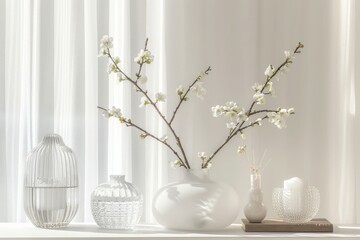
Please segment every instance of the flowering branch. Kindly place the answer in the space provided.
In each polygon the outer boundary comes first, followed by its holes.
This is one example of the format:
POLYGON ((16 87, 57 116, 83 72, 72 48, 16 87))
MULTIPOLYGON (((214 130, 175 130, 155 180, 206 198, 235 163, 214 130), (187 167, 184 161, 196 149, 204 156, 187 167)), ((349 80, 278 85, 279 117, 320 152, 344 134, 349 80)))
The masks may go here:
MULTIPOLYGON (((118 65, 121 61, 113 57, 110 52, 110 48, 112 47, 112 38, 105 35, 101 41, 101 46, 100 54, 103 56, 107 56, 112 62, 109 66, 109 72, 120 73, 119 80, 127 80, 134 85, 137 92, 141 92, 143 94, 142 103, 140 106, 149 104, 153 106, 153 107, 167 126, 173 135, 175 139, 176 143, 180 150, 182 155, 182 159, 178 154, 174 154, 177 156, 181 163, 180 165, 188 169, 191 168, 186 156, 184 149, 181 142, 180 137, 176 133, 170 124, 160 110, 156 104, 161 101, 165 101, 165 95, 161 93, 158 93, 155 95, 156 99, 155 101, 151 99, 147 92, 139 85, 141 77, 141 71, 145 63, 149 64, 153 61, 153 57, 147 48, 148 40, 146 38, 144 50, 141 50, 138 56, 133 60, 139 64, 139 69, 136 75, 137 79, 134 80, 124 73, 118 65)), ((132 126, 131 124, 128 126, 132 126)))
POLYGON ((174 111, 172 116, 169 122, 170 126, 171 125, 173 121, 178 110, 183 102, 188 100, 187 96, 191 89, 193 89, 193 88, 197 82, 201 81, 204 76, 210 74, 208 73, 212 70, 210 66, 207 69, 197 77, 194 82, 190 85, 189 86, 185 94, 181 88, 183 87, 178 88, 177 91, 178 96, 179 94, 180 100, 177 106, 174 111))
MULTIPOLYGON (((229 115, 237 118, 238 122, 232 126, 230 124, 231 129, 229 134, 225 140, 206 161, 202 161, 202 168, 207 168, 211 161, 224 146, 235 136, 239 133, 243 133, 244 130, 250 127, 257 125, 261 125, 261 121, 265 119, 269 119, 269 121, 275 124, 279 128, 285 127, 284 117, 288 117, 290 114, 294 114, 294 109, 292 108, 288 109, 288 110, 280 108, 276 110, 264 110, 252 111, 256 103, 257 104, 265 104, 264 92, 265 88, 270 90, 266 94, 272 94, 272 84, 271 80, 280 73, 288 68, 291 63, 293 63, 292 59, 294 58, 295 54, 301 53, 300 49, 305 46, 299 42, 292 54, 286 50, 285 52, 286 60, 275 70, 273 66, 269 65, 265 72, 266 80, 264 84, 262 85, 255 84, 252 89, 256 91, 254 95, 254 100, 251 105, 248 111, 243 110, 239 112, 239 109, 235 103, 231 102, 225 106, 217 106, 212 108, 215 117, 225 114, 229 115), (251 116, 266 112, 268 114, 258 119, 254 122, 251 122, 245 126, 244 125, 250 116, 251 116)), ((240 151, 243 151, 245 147, 241 147, 240 151)))
MULTIPOLYGON (((160 110, 158 104, 166 101, 166 94, 159 92, 155 93, 155 98, 151 98, 148 91, 141 85, 147 83, 147 77, 141 73, 144 65, 152 63, 154 57, 147 48, 148 42, 147 38, 145 42, 145 46, 133 60, 140 66, 138 70, 135 74, 135 80, 128 75, 119 67, 120 59, 111 55, 110 50, 113 46, 111 37, 105 36, 101 39, 100 50, 100 55, 108 57, 110 61, 108 68, 109 74, 116 73, 119 81, 129 81, 134 87, 136 92, 142 93, 140 108, 150 104, 155 110, 172 134, 175 139, 176 144, 181 153, 179 154, 174 147, 167 143, 167 136, 160 138, 149 132, 137 124, 122 116, 120 109, 113 107, 111 109, 99 108, 103 110, 103 115, 108 118, 113 117, 117 118, 119 122, 124 124, 128 127, 133 127, 137 129, 141 132, 140 137, 144 139, 148 136, 165 145, 178 158, 172 163, 176 166, 183 167, 187 169, 191 168, 179 137, 173 128, 172 124, 178 111, 183 103, 189 99, 188 95, 191 92, 195 93, 197 97, 202 98, 206 94, 206 90, 203 86, 203 79, 211 70, 210 66, 203 72, 186 88, 186 92, 181 85, 175 90, 180 99, 172 114, 171 118, 168 120, 160 110)), ((229 134, 223 143, 217 148, 213 154, 209 157, 203 152, 198 153, 202 168, 207 168, 211 166, 211 161, 220 150, 232 139, 239 133, 244 138, 243 131, 250 127, 262 125, 262 121, 267 119, 280 129, 286 127, 285 118, 295 113, 293 108, 285 109, 280 108, 272 110, 271 109, 253 110, 256 104, 261 105, 265 103, 265 95, 269 95, 273 96, 274 92, 272 78, 278 79, 278 75, 286 70, 292 62, 295 54, 300 53, 300 49, 304 47, 300 42, 292 53, 285 51, 286 60, 276 69, 270 64, 265 72, 266 78, 265 82, 262 86, 257 83, 252 87, 255 92, 253 96, 254 99, 248 110, 240 109, 235 102, 229 102, 224 106, 216 106, 212 108, 214 118, 223 115, 231 118, 231 122, 226 124, 229 130, 229 134), (262 115, 254 121, 248 122, 249 118, 258 115, 262 115)), ((244 152, 246 145, 239 147, 238 153, 244 152)))
MULTIPOLYGON (((139 69, 137 74, 135 74, 137 78, 136 82, 138 82, 138 81, 141 76, 141 74, 142 68, 145 62, 143 58, 141 58, 141 61, 139 65, 139 69)), ((148 38, 146 38, 145 42, 144 51, 145 51, 149 50, 147 48, 148 42, 148 38)))
POLYGON ((120 109, 113 108, 111 109, 106 109, 98 106, 98 108, 104 111, 104 113, 108 113, 110 115, 106 115, 105 117, 109 117, 112 116, 117 118, 121 124, 125 124, 128 127, 133 127, 137 129, 142 132, 140 136, 140 137, 144 139, 148 136, 163 144, 169 148, 180 161, 182 165, 183 163, 179 155, 172 147, 172 146, 167 143, 167 138, 161 138, 157 137, 153 134, 150 133, 143 128, 138 125, 134 123, 133 123, 131 119, 126 119, 126 118, 122 116, 120 109))

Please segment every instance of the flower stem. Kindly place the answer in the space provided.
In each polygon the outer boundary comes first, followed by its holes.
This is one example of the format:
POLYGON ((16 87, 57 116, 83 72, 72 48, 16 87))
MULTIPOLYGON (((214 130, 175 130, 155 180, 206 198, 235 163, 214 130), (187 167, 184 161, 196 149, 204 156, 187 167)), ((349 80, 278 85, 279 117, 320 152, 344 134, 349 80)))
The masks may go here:
POLYGON ((136 82, 133 82, 133 83, 138 90, 139 91, 146 97, 149 102, 154 108, 160 117, 162 118, 164 122, 172 133, 176 141, 176 143, 180 149, 181 152, 183 157, 183 161, 181 158, 178 160, 182 161, 184 166, 189 169, 191 168, 186 156, 185 152, 180 139, 173 128, 167 120, 165 116, 163 115, 158 107, 154 101, 148 96, 147 92, 140 87, 136 82))
MULTIPOLYGON (((242 126, 245 124, 245 120, 241 122, 237 123, 236 127, 231 131, 225 140, 215 151, 207 160, 205 164, 203 164, 202 168, 206 168, 208 164, 232 138, 249 127, 253 126, 257 123, 255 122, 254 122, 246 126, 242 126)), ((265 83, 260 91, 262 94, 266 86, 270 81, 272 79, 276 76, 283 67, 287 65, 292 63, 291 59, 287 58, 275 71, 272 75, 267 77, 265 83)), ((276 112, 278 111, 270 110, 266 110, 252 111, 256 103, 256 100, 254 100, 251 105, 248 111, 247 110, 248 116, 250 116, 265 112, 276 112)), ((303 48, 303 44, 302 43, 298 43, 298 44, 294 51, 293 50, 293 54, 296 54, 302 52, 298 49, 303 48)), ((263 120, 269 117, 267 115, 261 118, 263 120)))
MULTIPOLYGON (((145 137, 148 136, 163 144, 169 148, 180 161, 181 161, 181 158, 175 149, 169 144, 165 141, 160 139, 160 138, 155 136, 154 134, 150 133, 143 128, 139 126, 140 125, 133 123, 130 119, 122 118, 123 117, 117 119, 121 122, 119 123, 126 123, 124 124, 128 127, 133 127, 145 134, 145 137)), ((98 106, 99 109, 106 111, 108 111, 109 110, 98 106)), ((186 166, 185 166, 186 168, 188 167, 186 166)))
MULTIPOLYGON (((144 63, 144 62, 143 58, 142 60, 139 67, 138 73, 136 75, 137 79, 136 82, 137 82, 141 75, 142 68, 144 63)), ((148 50, 147 49, 148 42, 148 38, 146 38, 145 42, 144 51, 148 50)))
MULTIPOLYGON (((178 151, 175 151, 171 145, 166 142, 167 141, 162 140, 154 135, 150 133, 141 127, 136 124, 135 125, 132 121, 126 120, 123 122, 125 123, 127 127, 134 127, 145 134, 147 136, 149 136, 154 139, 168 147, 181 162, 181 158, 177 152, 178 151)), ((184 167, 187 168, 187 166, 184 167)))
MULTIPOLYGON (((183 96, 181 97, 179 102, 173 113, 173 114, 169 122, 170 126, 171 125, 175 117, 175 116, 181 105, 186 98, 191 89, 200 79, 198 76, 191 85, 190 84, 187 90, 183 96)), ((211 69, 210 65, 204 72, 207 76, 211 70, 211 69)))
MULTIPOLYGON (((186 168, 186 169, 190 169, 191 168, 186 156, 184 149, 181 142, 180 138, 176 133, 170 124, 165 117, 161 112, 154 101, 150 98, 147 92, 138 85, 137 80, 140 78, 141 74, 142 67, 144 63, 143 59, 140 64, 138 73, 136 75, 137 79, 136 81, 131 78, 123 72, 114 60, 108 48, 108 55, 119 72, 124 75, 125 78, 136 87, 136 91, 140 92, 146 97, 149 102, 154 108, 159 115, 163 120, 165 124, 166 124, 173 135, 175 139, 176 143, 180 150, 182 154, 183 158, 182 158, 177 154, 175 154, 179 159, 182 163, 181 167, 182 166, 186 168)), ((148 40, 147 38, 145 42, 145 47, 144 49, 146 52, 147 48, 148 40)))

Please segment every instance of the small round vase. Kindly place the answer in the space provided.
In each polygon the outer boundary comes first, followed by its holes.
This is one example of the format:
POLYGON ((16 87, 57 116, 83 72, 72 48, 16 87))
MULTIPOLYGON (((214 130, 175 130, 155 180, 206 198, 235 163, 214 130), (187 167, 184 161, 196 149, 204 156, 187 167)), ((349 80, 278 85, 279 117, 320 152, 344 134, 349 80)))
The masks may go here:
POLYGON ((75 155, 71 149, 65 145, 61 137, 56 134, 50 134, 45 136, 42 140, 32 151, 27 158, 24 177, 24 209, 26 214, 29 219, 35 226, 43 228, 59 228, 67 226, 74 217, 78 209, 78 201, 79 187, 77 167, 75 155))
POLYGON ((134 185, 126 181, 124 175, 110 175, 110 182, 101 184, 93 191, 91 198, 91 209, 95 221, 101 228, 110 229, 132 229, 139 222, 142 212, 143 199, 142 194, 138 191, 134 185))
POLYGON ((231 224, 235 220, 238 215, 239 209, 239 197, 236 191, 229 185, 211 180, 207 169, 202 169, 198 170, 184 170, 182 180, 168 185, 160 189, 154 197, 153 206, 153 214, 158 223, 169 229, 182 230, 202 231, 209 230, 218 230, 223 229, 231 224))
POLYGON ((253 173, 252 175, 251 173, 251 187, 249 191, 249 201, 245 207, 244 209, 244 213, 249 222, 254 223, 259 223, 263 221, 266 216, 267 210, 263 202, 263 193, 261 189, 261 175, 257 173, 253 173))

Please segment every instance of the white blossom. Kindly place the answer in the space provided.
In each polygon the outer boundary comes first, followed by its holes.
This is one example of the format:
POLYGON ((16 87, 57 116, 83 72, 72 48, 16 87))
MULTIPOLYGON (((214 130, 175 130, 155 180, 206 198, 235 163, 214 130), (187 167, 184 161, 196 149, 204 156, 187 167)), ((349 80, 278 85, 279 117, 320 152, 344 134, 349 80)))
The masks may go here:
POLYGON ((176 90, 177 95, 179 95, 181 97, 184 93, 184 89, 182 85, 179 85, 177 89, 176 90))
POLYGON ((163 142, 166 142, 168 138, 167 134, 166 136, 165 134, 164 136, 159 139, 163 142))
POLYGON ((140 103, 139 107, 143 107, 150 103, 148 99, 146 98, 148 97, 143 96, 140 100, 141 103, 140 103))
POLYGON ((113 38, 108 36, 109 35, 105 35, 101 38, 100 43, 100 48, 105 49, 109 49, 113 47, 113 38))
POLYGON ((203 98, 206 93, 206 89, 202 86, 203 84, 203 82, 198 82, 193 86, 192 86, 190 90, 194 93, 195 93, 198 98, 203 99, 203 98))
POLYGON ((283 75, 289 72, 290 70, 290 64, 286 64, 280 68, 279 73, 281 75, 283 75))
POLYGON ((275 70, 272 65, 270 65, 266 68, 265 73, 265 74, 267 77, 271 77, 273 74, 275 70))
POLYGON ((139 77, 138 82, 141 84, 145 84, 146 83, 148 79, 146 75, 143 75, 139 77))
POLYGON ((110 74, 114 72, 118 72, 118 70, 115 64, 111 63, 108 65, 107 73, 108 71, 108 74, 110 74))
POLYGON ((254 123, 255 124, 256 124, 260 126, 262 125, 262 118, 259 118, 255 120, 254 123))
POLYGON ((280 129, 288 127, 287 126, 286 122, 284 118, 280 118, 276 121, 275 122, 274 124, 280 129))
POLYGON ((246 121, 244 122, 248 121, 249 118, 245 109, 243 107, 241 111, 240 111, 238 115, 239 119, 239 120, 246 121))
POLYGON ((182 162, 178 159, 176 160, 175 160, 171 162, 170 163, 171 167, 173 167, 173 168, 182 166, 182 162))
POLYGON ((200 72, 199 77, 198 75, 197 81, 203 81, 205 76, 206 76, 205 72, 201 71, 203 72, 200 72))
POLYGON ((240 133, 240 137, 243 139, 247 138, 246 137, 245 133, 241 132, 240 133))
POLYGON ((237 125, 233 122, 229 122, 231 123, 226 123, 227 128, 231 130, 235 128, 236 126, 237 125))
POLYGON ((98 57, 102 57, 107 55, 108 54, 108 50, 105 48, 100 48, 98 57))
POLYGON ((286 111, 288 111, 288 114, 292 114, 296 112, 295 111, 294 108, 290 108, 286 111))
POLYGON ((284 52, 286 59, 286 60, 290 60, 295 57, 294 56, 290 51, 289 51, 284 51, 284 52))
POLYGON ((226 103, 225 110, 228 111, 238 113, 240 109, 237 104, 236 102, 230 101, 226 103))
POLYGON ((228 102, 227 102, 225 106, 223 106, 224 111, 225 115, 225 116, 230 117, 233 121, 237 120, 239 111, 240 111, 240 109, 237 104, 238 103, 232 102, 234 101, 230 101, 228 102))
POLYGON ((275 112, 269 112, 267 115, 270 123, 274 123, 278 117, 278 114, 275 112))
POLYGON ((157 102, 165 102, 166 98, 166 94, 159 92, 155 94, 155 98, 157 102))
POLYGON ((117 80, 120 82, 124 81, 125 79, 126 81, 126 77, 120 72, 117 72, 117 80))
POLYGON ((253 97, 255 100, 257 104, 265 104, 265 98, 264 94, 260 92, 256 92, 253 96, 253 97))
POLYGON ((239 146, 237 151, 238 153, 242 154, 246 152, 246 145, 242 145, 244 146, 239 146))
POLYGON ((261 90, 263 87, 263 85, 256 83, 252 86, 252 88, 255 93, 261 91, 261 90))
POLYGON ((209 157, 204 153, 206 152, 198 152, 198 155, 199 159, 203 161, 207 159, 209 157))
POLYGON ((272 123, 277 127, 280 129, 285 128, 287 127, 286 123, 286 119, 289 115, 286 109, 281 109, 277 112, 272 112, 267 114, 268 118, 270 123, 272 123))
POLYGON ((216 106, 211 108, 211 109, 213 113, 213 117, 217 117, 221 116, 224 112, 223 107, 219 105, 216 106))
POLYGON ((146 133, 142 133, 139 135, 140 139, 144 140, 142 139, 145 139, 148 135, 146 133))
POLYGON ((229 117, 230 117, 230 119, 234 121, 237 120, 238 114, 237 112, 233 111, 229 111, 224 114, 229 117))
POLYGON ((206 165, 206 168, 209 169, 212 167, 212 163, 210 162, 209 161, 206 165))
POLYGON ((142 61, 142 57, 138 56, 134 58, 134 62, 138 64, 140 64, 142 61))
POLYGON ((145 50, 145 52, 142 48, 138 54, 138 56, 134 58, 134 61, 138 64, 145 63, 149 64, 153 61, 154 57, 149 50, 145 50))
POLYGON ((150 64, 152 61, 153 63, 154 56, 150 54, 152 53, 149 51, 145 51, 143 57, 145 63, 150 64))
POLYGON ((120 58, 118 57, 116 57, 113 59, 115 64, 119 64, 120 62, 120 58))
POLYGON ((117 108, 114 106, 108 111, 109 113, 109 114, 115 117, 120 118, 122 116, 121 109, 117 108))
MULTIPOLYGON (((246 110, 243 108, 240 109, 236 102, 230 101, 226 103, 225 106, 218 105, 211 108, 211 109, 213 113, 213 117, 217 117, 223 115, 227 117, 230 117, 231 121, 235 123, 235 122, 246 121, 248 120, 248 116, 246 110)), ((229 129, 231 125, 227 124, 227 126, 229 129)))
POLYGON ((265 88, 268 92, 269 94, 273 96, 274 95, 274 91, 273 82, 269 81, 266 85, 265 88))
POLYGON ((102 115, 106 118, 114 117, 119 118, 122 116, 121 109, 117 108, 114 105, 111 109, 105 110, 102 112, 102 115))
POLYGON ((288 110, 286 109, 280 109, 279 114, 281 117, 288 117, 289 115, 288 110))
POLYGON ((112 116, 109 112, 104 110, 102 113, 103 117, 108 118, 112 117, 112 116))

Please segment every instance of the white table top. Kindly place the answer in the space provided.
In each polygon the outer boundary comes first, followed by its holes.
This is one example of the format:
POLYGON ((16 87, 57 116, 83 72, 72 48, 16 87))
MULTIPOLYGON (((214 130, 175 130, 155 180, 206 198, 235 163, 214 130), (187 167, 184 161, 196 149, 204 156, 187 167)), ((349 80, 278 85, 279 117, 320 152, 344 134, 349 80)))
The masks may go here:
POLYGON ((30 224, 20 223, 0 223, 0 239, 9 239, 13 240, 22 239, 40 239, 42 240, 49 239, 119 239, 123 240, 128 239, 134 240, 147 238, 147 240, 158 239, 171 239, 175 240, 186 239, 188 240, 193 239, 199 240, 212 238, 215 239, 227 239, 231 238, 240 239, 250 239, 252 240, 268 238, 291 239, 303 239, 314 238, 318 239, 341 238, 347 238, 360 239, 360 226, 334 226, 334 233, 248 233, 244 232, 240 224, 235 224, 225 230, 218 232, 201 232, 197 233, 191 232, 184 232, 167 230, 160 226, 156 225, 140 225, 131 231, 107 230, 101 229, 95 224, 84 224, 76 223, 70 224, 67 228, 57 229, 45 229, 37 228, 30 224))

